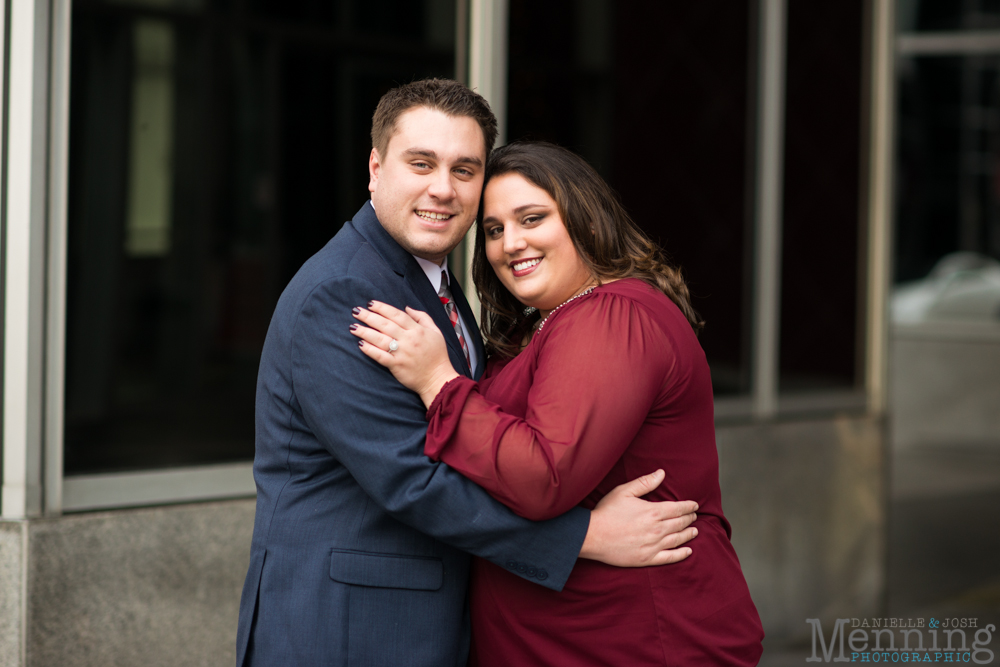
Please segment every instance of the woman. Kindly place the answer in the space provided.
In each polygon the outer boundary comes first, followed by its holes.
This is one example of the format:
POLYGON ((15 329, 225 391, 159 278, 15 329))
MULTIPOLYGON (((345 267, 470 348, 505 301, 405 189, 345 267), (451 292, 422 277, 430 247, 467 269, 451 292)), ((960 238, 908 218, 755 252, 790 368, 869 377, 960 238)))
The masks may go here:
POLYGON ((404 313, 376 301, 356 316, 368 326, 356 327, 362 351, 389 368, 403 384, 419 393, 429 411, 425 454, 454 467, 522 516, 537 520, 555 516, 578 504, 591 509, 614 486, 660 467, 667 478, 651 496, 658 500, 694 499, 699 505, 694 553, 681 563, 656 568, 623 569, 581 559, 561 593, 544 589, 479 558, 473 566, 471 601, 475 665, 755 665, 761 654, 762 628, 729 538, 731 528, 722 514, 709 369, 695 334, 701 326, 679 273, 667 266, 653 243, 633 224, 606 183, 576 154, 546 143, 515 143, 495 151, 489 159, 474 260, 475 280, 483 306, 483 329, 490 357, 485 375, 478 384, 457 374, 450 365, 442 336, 426 314, 409 309, 404 313))

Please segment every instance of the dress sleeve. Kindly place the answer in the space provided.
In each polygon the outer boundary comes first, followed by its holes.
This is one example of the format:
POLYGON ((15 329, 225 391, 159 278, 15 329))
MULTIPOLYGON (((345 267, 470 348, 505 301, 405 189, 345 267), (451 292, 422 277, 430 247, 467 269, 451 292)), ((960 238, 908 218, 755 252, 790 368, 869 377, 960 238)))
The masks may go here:
POLYGON ((536 355, 524 419, 503 412, 498 405, 482 397, 475 382, 461 377, 446 384, 428 410, 429 427, 425 447, 427 456, 443 461, 487 490, 492 496, 523 517, 538 520, 556 516, 579 504, 609 472, 639 431, 656 399, 662 394, 674 354, 667 338, 641 307, 621 295, 599 293, 555 314, 523 353, 536 355))

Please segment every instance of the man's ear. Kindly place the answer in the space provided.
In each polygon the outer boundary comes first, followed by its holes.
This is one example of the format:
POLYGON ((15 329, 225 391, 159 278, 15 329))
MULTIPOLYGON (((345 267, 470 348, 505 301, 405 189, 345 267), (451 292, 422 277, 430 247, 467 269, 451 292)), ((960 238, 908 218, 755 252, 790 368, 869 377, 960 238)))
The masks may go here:
POLYGON ((368 189, 373 194, 376 190, 381 165, 380 162, 380 158, 377 149, 373 147, 369 159, 369 173, 370 179, 368 189))

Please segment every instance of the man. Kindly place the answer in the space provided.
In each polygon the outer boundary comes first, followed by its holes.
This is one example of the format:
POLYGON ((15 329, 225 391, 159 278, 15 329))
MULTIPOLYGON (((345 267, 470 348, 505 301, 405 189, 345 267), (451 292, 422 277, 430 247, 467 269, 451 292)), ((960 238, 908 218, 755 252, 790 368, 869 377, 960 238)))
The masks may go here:
POLYGON ((623 486, 592 512, 578 508, 548 522, 533 523, 515 516, 469 480, 422 455, 426 426, 421 399, 398 384, 390 373, 362 355, 349 331, 352 309, 374 299, 427 311, 445 334, 452 363, 459 372, 478 378, 486 359, 474 319, 457 282, 448 274, 445 258, 472 225, 478 206, 486 157, 496 138, 496 122, 484 99, 453 81, 427 80, 396 88, 383 97, 373 117, 373 148, 369 162, 371 199, 320 252, 307 261, 284 291, 275 310, 262 355, 257 390, 255 475, 258 497, 250 565, 241 601, 237 665, 465 665, 469 641, 465 602, 470 553, 489 559, 542 586, 560 590, 578 556, 623 566, 666 563, 686 557, 689 549, 672 549, 692 536, 693 503, 646 503, 636 498, 658 485, 658 477, 623 486), (455 302, 457 316, 450 319, 441 299, 455 302))

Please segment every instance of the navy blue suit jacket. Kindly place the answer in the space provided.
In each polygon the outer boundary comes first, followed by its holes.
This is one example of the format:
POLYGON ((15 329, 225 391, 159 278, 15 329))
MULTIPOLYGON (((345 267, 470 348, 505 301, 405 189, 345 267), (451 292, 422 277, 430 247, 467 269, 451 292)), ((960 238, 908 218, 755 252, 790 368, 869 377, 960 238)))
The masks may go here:
MULTIPOLYGON (((408 305, 430 313, 447 339, 451 360, 457 371, 471 375, 457 339, 438 298, 416 261, 387 234, 368 202, 322 250, 305 263, 282 294, 272 318, 262 354, 257 385, 255 477, 258 492, 250 564, 242 595, 237 643, 237 664, 257 666, 361 665, 410 666, 465 665, 469 640, 466 598, 470 554, 478 555, 551 589, 561 589, 576 560, 589 523, 589 513, 579 508, 548 522, 536 523, 521 519, 455 471, 424 456, 425 409, 419 397, 401 386, 388 371, 363 355, 349 330, 352 308, 376 299, 401 307, 408 305)), ((454 298, 465 323, 475 330, 473 316, 457 282, 452 283, 454 298)), ((485 358, 480 339, 473 335, 481 364, 485 358)))

